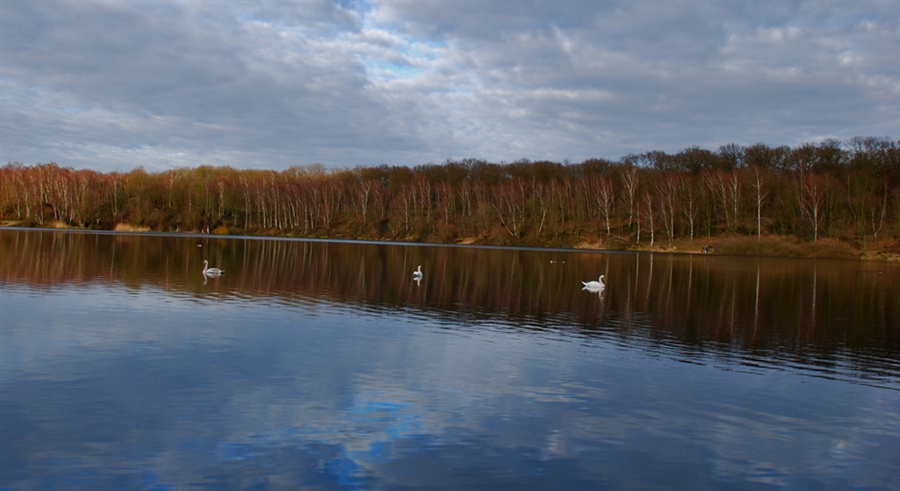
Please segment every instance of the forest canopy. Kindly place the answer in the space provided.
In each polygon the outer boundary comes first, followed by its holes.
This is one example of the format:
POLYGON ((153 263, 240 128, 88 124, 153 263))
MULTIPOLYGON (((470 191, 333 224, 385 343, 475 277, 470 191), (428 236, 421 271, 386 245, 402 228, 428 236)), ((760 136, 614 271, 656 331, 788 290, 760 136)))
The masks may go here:
POLYGON ((329 170, 322 165, 295 166, 283 171, 207 166, 147 172, 140 166, 129 172, 105 173, 61 167, 54 163, 27 165, 12 162, 0 168, 0 217, 6 224, 114 229, 123 225, 142 230, 443 242, 468 242, 511 245, 573 246, 587 242, 618 248, 649 247, 715 237, 791 236, 806 241, 837 239, 865 248, 866 244, 900 237, 900 142, 886 138, 856 137, 846 141, 826 140, 795 147, 727 144, 714 151, 692 146, 674 154, 656 151, 622 157, 617 161, 591 159, 578 163, 521 160, 509 163, 469 159, 410 167, 388 165, 329 170))

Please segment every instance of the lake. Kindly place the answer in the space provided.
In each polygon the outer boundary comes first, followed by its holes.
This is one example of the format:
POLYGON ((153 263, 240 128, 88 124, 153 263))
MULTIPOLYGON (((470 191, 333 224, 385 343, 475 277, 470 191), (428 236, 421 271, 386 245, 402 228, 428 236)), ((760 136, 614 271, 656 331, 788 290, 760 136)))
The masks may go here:
POLYGON ((900 490, 900 267, 897 263, 497 248, 228 237, 0 229, 0 490, 162 490, 205 489, 427 490, 834 489, 900 490), (203 259, 226 271, 220 278, 201 275, 203 259), (582 282, 607 277, 603 292, 582 290, 582 282), (425 277, 417 282, 411 273, 421 264, 425 277))

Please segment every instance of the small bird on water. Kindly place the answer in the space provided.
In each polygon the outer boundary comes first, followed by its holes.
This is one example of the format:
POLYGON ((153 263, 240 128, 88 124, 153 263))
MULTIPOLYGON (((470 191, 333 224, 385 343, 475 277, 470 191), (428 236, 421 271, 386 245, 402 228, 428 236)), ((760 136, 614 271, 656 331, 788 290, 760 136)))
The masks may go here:
POLYGON ((203 260, 204 267, 202 273, 206 276, 216 276, 223 275, 225 271, 218 268, 208 268, 208 260, 203 260))

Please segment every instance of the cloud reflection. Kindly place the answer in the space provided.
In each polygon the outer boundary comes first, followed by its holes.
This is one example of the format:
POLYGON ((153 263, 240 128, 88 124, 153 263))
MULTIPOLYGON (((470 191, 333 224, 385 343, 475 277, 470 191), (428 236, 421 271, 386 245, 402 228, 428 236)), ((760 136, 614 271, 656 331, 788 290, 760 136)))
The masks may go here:
MULTIPOLYGON (((895 391, 860 384, 864 377, 837 364, 820 366, 801 356, 848 357, 852 349, 817 332, 839 326, 820 314, 795 352, 767 358, 759 349, 784 346, 797 329, 767 330, 760 321, 755 345, 743 345, 748 329, 783 301, 757 291, 757 282, 800 291, 791 302, 808 298, 806 265, 784 272, 793 262, 749 263, 663 256, 566 253, 571 270, 540 270, 536 264, 549 264, 543 252, 292 241, 208 239, 230 274, 205 287, 196 273, 198 253, 193 241, 167 237, 103 237, 29 232, 13 241, 0 231, 0 284, 3 302, 0 485, 18 489, 159 487, 376 489, 441 488, 445 489, 654 487, 715 488, 760 484, 879 485, 899 470, 891 455, 898 443, 895 391), (616 279, 605 300, 579 291, 577 278, 589 269, 616 279), (429 280, 416 287, 403 264, 428 264, 429 280), (827 377, 797 377, 811 366, 831 371, 827 377), (778 370, 752 370, 750 356, 759 364, 782 365, 778 370)), ((840 298, 827 295, 832 271, 817 271, 818 314, 840 298)), ((867 362, 883 371, 875 386, 896 383, 886 342, 887 356, 867 362)), ((892 303, 872 313, 849 302, 864 320, 891 318, 892 303)), ((780 319, 808 313, 812 305, 800 301, 780 319)))

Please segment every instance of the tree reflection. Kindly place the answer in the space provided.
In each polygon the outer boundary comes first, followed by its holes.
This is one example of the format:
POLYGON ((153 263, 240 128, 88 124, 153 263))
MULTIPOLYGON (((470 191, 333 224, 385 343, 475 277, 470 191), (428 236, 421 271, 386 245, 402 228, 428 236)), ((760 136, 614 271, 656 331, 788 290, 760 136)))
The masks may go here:
POLYGON ((3 229, 0 233, 0 281, 4 285, 24 284, 38 289, 103 282, 134 289, 159 288, 173 295, 305 305, 327 302, 389 314, 399 311, 416 311, 450 327, 501 323, 511 328, 580 336, 633 335, 662 346, 752 355, 760 352, 782 354, 818 364, 834 364, 845 350, 890 358, 896 371, 900 345, 900 268, 890 263, 618 253, 436 246, 194 236, 128 235, 3 229), (199 273, 206 258, 230 272, 227 276, 209 282, 199 273), (600 293, 581 292, 581 281, 605 274, 608 286, 600 293), (421 263, 425 276, 417 282, 410 273, 421 263))

